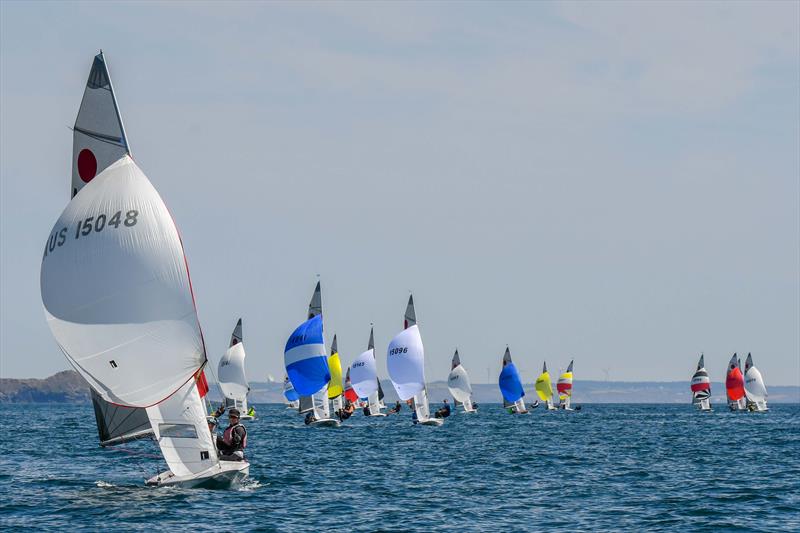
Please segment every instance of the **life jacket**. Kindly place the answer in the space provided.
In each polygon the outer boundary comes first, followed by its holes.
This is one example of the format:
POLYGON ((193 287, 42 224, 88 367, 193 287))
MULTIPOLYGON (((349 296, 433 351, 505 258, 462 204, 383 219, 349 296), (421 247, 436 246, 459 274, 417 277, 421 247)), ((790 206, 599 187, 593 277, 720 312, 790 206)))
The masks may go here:
POLYGON ((242 449, 245 449, 247 444, 247 431, 245 426, 240 423, 235 424, 226 428, 223 434, 223 440, 229 447, 232 443, 232 436, 234 428, 241 427, 244 431, 244 435, 242 439, 241 445, 242 449))

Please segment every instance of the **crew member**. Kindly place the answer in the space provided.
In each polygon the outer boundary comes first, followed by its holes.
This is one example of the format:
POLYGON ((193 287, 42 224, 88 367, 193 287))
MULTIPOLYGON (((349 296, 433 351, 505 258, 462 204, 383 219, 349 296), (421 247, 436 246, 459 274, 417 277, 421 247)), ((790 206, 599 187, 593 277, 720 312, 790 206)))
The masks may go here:
POLYGON ((444 418, 449 417, 451 413, 451 409, 447 399, 443 399, 443 406, 435 412, 435 418, 444 418))
POLYGON ((222 437, 217 436, 217 447, 220 452, 220 459, 230 461, 240 461, 244 460, 244 452, 247 442, 247 432, 245 426, 239 422, 239 418, 240 414, 239 410, 234 408, 229 410, 228 414, 229 418, 229 426, 225 429, 222 437))

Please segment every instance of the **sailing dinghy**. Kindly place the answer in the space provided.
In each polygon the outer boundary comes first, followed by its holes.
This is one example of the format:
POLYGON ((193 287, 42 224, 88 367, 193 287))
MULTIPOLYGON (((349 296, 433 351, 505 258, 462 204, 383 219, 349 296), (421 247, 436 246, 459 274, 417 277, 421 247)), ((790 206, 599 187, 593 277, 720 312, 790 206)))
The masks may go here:
POLYGON ((299 395, 299 411, 306 414, 306 424, 313 426, 339 427, 340 422, 330 417, 330 408, 327 390, 331 376, 324 342, 321 291, 321 283, 317 282, 309 307, 307 320, 297 327, 287 341, 285 348, 284 359, 288 376, 294 388, 299 395))
POLYGON ((754 366, 752 356, 749 352, 745 364, 744 384, 747 409, 752 412, 764 412, 768 410, 767 403, 767 391, 760 371, 754 366))
POLYGON ((729 362, 726 378, 726 391, 728 407, 732 411, 743 411, 747 408, 746 403, 744 383, 744 378, 740 368, 741 362, 735 352, 729 362))
POLYGON ((503 405, 512 414, 524 414, 528 412, 524 402, 525 393, 522 384, 518 371, 512 360, 509 348, 507 347, 504 354, 502 362, 502 368, 498 382, 504 401, 503 405))
POLYGON ((352 388, 358 397, 367 399, 367 405, 364 414, 371 417, 384 417, 387 415, 381 412, 381 408, 379 396, 379 382, 377 378, 377 368, 374 350, 374 344, 373 335, 371 331, 370 340, 371 347, 356 358, 350 366, 350 375, 352 388))
POLYGON ((455 401, 456 406, 460 404, 466 413, 472 413, 476 412, 471 398, 472 392, 471 384, 467 373, 460 361, 458 350, 456 349, 451 362, 451 371, 448 376, 448 388, 455 401))
POLYGON ((704 364, 704 356, 702 353, 698 362, 696 371, 693 376, 691 381, 692 403, 697 410, 704 411, 711 411, 710 399, 711 389, 711 385, 709 376, 704 364))
POLYGON ((574 361, 571 361, 566 371, 560 374, 557 384, 557 389, 559 397, 559 404, 558 408, 562 410, 570 411, 574 410, 570 407, 572 394, 573 378, 573 367, 574 361))
POLYGON ((148 485, 214 486, 227 487, 238 485, 250 472, 247 461, 220 461, 206 419, 201 396, 207 391, 203 370, 207 358, 194 302, 186 259, 177 227, 154 186, 131 158, 102 51, 94 60, 73 134, 73 197, 54 226, 43 252, 40 279, 42 301, 50 330, 71 365, 84 377, 103 402, 134 409, 144 409, 169 470, 146 481, 148 485))
POLYGON ((331 353, 328 359, 328 364, 331 376, 328 387, 328 398, 331 402, 333 412, 335 413, 343 408, 343 382, 341 362, 338 350, 337 336, 334 333, 331 349, 331 353))
POLYGON ((287 409, 299 409, 299 397, 287 375, 284 380, 283 389, 283 393, 287 403, 287 409))
POLYGON ((253 420, 254 411, 249 413, 247 399, 250 389, 245 373, 244 362, 246 356, 243 344, 242 329, 242 320, 240 317, 232 333, 229 347, 221 359, 218 366, 218 379, 225 401, 226 409, 235 408, 240 411, 240 421, 253 420))
POLYGON ((413 301, 413 296, 410 296, 405 315, 404 325, 405 329, 395 336, 389 344, 387 351, 387 367, 390 379, 401 401, 413 400, 415 423, 423 425, 439 426, 443 424, 443 419, 431 418, 425 386, 424 365, 424 350, 420 333, 417 325, 413 301))
POLYGON ((537 379, 535 383, 535 390, 540 400, 544 402, 547 410, 555 410, 553 399, 554 393, 550 376, 545 362, 544 361, 542 372, 537 379))

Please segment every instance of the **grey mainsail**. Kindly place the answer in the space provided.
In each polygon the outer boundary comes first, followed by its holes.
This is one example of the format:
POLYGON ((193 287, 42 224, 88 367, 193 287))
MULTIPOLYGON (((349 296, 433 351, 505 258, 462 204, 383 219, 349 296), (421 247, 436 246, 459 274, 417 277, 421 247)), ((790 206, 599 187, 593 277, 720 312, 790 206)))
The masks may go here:
POLYGON ((90 389, 97 425, 100 445, 104 447, 116 445, 143 438, 149 438, 154 434, 151 426, 145 409, 118 406, 105 401, 91 387, 90 389))
POLYGON ((409 295, 409 299, 405 313, 404 322, 404 328, 406 329, 417 324, 416 316, 413 299, 413 295, 409 295))
POLYGON ((322 309, 321 288, 319 280, 317 283, 309 305, 308 314, 307 318, 310 319, 318 315, 322 314, 322 309))

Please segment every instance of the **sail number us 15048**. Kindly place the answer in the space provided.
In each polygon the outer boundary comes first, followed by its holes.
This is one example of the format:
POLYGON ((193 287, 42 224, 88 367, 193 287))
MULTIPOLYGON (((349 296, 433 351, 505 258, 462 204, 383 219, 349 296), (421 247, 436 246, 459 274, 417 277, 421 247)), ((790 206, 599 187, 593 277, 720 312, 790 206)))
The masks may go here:
POLYGON ((110 216, 103 214, 88 217, 82 220, 77 221, 74 231, 70 232, 68 227, 64 227, 59 230, 54 231, 50 236, 46 244, 43 258, 56 249, 66 244, 70 234, 76 240, 82 237, 86 237, 93 233, 98 233, 103 231, 113 229, 115 230, 121 227, 131 227, 137 225, 139 214, 138 210, 132 209, 125 212, 120 210, 110 216))

